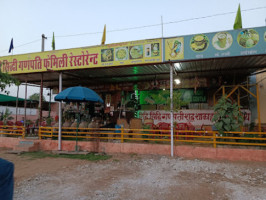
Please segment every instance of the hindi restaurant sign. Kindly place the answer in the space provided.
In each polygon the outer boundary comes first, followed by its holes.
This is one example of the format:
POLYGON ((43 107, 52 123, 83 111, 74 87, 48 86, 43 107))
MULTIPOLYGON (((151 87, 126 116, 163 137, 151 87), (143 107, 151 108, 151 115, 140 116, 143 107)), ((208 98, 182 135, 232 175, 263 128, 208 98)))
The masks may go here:
MULTIPOLYGON (((184 123, 191 124, 194 126, 208 125, 212 125, 215 124, 211 121, 212 119, 214 114, 214 110, 181 110, 177 112, 174 112, 174 122, 179 123, 184 123)), ((156 125, 163 122, 164 123, 170 123, 170 111, 159 110, 156 110, 152 111, 140 111, 138 112, 139 116, 143 121, 146 119, 153 119, 155 125, 156 125)), ((251 122, 251 114, 250 110, 241 110, 243 114, 244 118, 244 123, 246 124, 250 124, 251 122)))
POLYGON ((152 40, 147 40, 127 42, 121 43, 109 44, 102 46, 98 46, 63 50, 51 51, 27 54, 2 57, 0 57, 0 64, 3 72, 7 72, 11 74, 32 73, 37 72, 41 72, 49 70, 57 71, 62 70, 80 69, 112 66, 131 65, 162 62, 162 56, 161 52, 162 46, 162 39, 154 39, 152 40))

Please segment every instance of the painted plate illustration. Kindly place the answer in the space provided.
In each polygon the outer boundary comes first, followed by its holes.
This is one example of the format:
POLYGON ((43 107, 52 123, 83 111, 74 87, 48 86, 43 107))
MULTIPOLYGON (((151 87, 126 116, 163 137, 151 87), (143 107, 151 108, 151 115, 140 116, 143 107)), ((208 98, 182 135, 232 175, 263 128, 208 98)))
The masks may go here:
POLYGON ((255 46, 259 41, 259 34, 253 29, 246 29, 242 31, 238 34, 237 39, 237 41, 239 45, 245 48, 251 48, 255 46))
POLYGON ((134 46, 130 47, 130 52, 129 56, 130 54, 130 59, 138 59, 143 58, 143 47, 140 45, 136 46, 134 46))
POLYGON ((128 58, 128 48, 126 47, 119 47, 121 48, 116 48, 115 51, 115 56, 116 60, 127 60, 128 58))
POLYGON ((216 33, 212 40, 212 43, 215 49, 220 50, 225 50, 229 48, 232 44, 233 43, 233 39, 231 34, 227 32, 218 32, 220 33, 216 33))
POLYGON ((200 34, 193 36, 190 42, 190 46, 193 51, 200 52, 204 51, 208 48, 209 44, 209 40, 207 36, 203 34, 200 34))
POLYGON ((113 61, 114 60, 114 56, 113 53, 114 49, 112 48, 108 49, 105 49, 101 50, 101 60, 102 62, 106 62, 113 61))

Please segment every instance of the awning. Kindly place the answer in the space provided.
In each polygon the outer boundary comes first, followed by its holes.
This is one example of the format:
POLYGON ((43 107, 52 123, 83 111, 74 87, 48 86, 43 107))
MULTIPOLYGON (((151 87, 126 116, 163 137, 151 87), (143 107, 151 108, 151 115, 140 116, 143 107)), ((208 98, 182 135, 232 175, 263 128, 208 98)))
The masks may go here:
MULTIPOLYGON (((0 94, 0 102, 16 102, 17 100, 17 98, 15 97, 2 94, 0 94)), ((24 99, 22 98, 18 98, 18 101, 24 101, 24 99)))
MULTIPOLYGON (((158 64, 114 67, 102 68, 97 68, 62 71, 63 75, 63 87, 81 86, 85 86, 89 87, 96 84, 106 84, 115 83, 132 82, 151 81, 155 79, 158 80, 168 80, 170 71, 170 63, 162 63, 158 64)), ((246 56, 238 57, 197 60, 182 62, 175 69, 176 74, 181 78, 206 77, 223 76, 230 79, 249 76, 250 75, 258 70, 266 68, 266 55, 262 55, 258 56, 246 56)), ((44 87, 54 88, 58 88, 59 82, 59 72, 53 71, 43 72, 43 81, 44 87)), ((40 85, 41 73, 36 73, 32 74, 20 74, 12 75, 22 82, 26 80, 29 83, 40 85)))

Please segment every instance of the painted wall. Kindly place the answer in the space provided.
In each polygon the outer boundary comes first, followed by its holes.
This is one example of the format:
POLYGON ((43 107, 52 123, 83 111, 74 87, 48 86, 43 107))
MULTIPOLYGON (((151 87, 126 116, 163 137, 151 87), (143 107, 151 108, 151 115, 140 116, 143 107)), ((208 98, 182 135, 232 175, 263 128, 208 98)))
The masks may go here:
MULTIPOLYGON (((250 149, 241 149, 229 147, 227 148, 198 147, 186 145, 179 145, 174 147, 174 156, 189 158, 196 159, 194 158, 205 159, 217 159, 237 161, 237 160, 244 161, 259 161, 266 162, 266 150, 250 149)), ((94 142, 83 142, 85 141, 77 143, 80 147, 81 151, 96 152, 103 152, 108 154, 123 153, 129 154, 133 153, 142 154, 146 154, 165 155, 170 156, 171 149, 171 145, 155 144, 147 144, 125 143, 94 142)), ((39 144, 37 149, 45 151, 57 150, 58 146, 57 140, 28 140, 17 138, 4 137, 0 137, 0 147, 7 148, 16 149, 20 142, 21 141, 31 141, 35 144, 39 144)), ((62 150, 67 151, 75 151, 75 141, 62 141, 62 150)))

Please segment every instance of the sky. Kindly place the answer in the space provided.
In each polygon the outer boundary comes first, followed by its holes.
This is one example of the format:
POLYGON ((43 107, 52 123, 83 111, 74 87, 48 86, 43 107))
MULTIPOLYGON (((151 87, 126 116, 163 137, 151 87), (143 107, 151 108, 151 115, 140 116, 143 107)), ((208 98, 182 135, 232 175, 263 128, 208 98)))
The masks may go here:
MULTIPOLYGON (((23 54, 41 51, 41 35, 44 34, 48 37, 45 43, 45 51, 51 50, 52 36, 54 31, 56 49, 65 49, 89 46, 100 45, 103 30, 105 23, 107 31, 106 38, 106 43, 116 43, 130 41, 156 38, 167 37, 213 32, 225 30, 232 30, 238 6, 240 2, 242 14, 242 22, 243 28, 265 26, 266 22, 266 0, 223 0, 219 1, 215 0, 187 0, 183 1, 179 0, 136 0, 132 1, 120 0, 102 0, 100 1, 89 0, 0 0, 0 25, 1 29, 0 34, 0 57, 8 55, 11 38, 13 38, 14 46, 13 54, 23 54), (162 32, 162 22, 164 23, 162 32)), ((39 87, 32 87, 28 89, 28 96, 39 91, 39 87)), ((16 96, 17 92, 17 87, 8 88, 10 95, 16 96)), ((25 89, 21 85, 19 91, 19 96, 23 98, 25 89)), ((44 89, 44 94, 48 93, 48 90, 44 89)))

